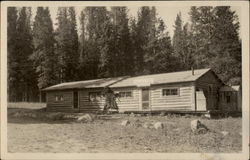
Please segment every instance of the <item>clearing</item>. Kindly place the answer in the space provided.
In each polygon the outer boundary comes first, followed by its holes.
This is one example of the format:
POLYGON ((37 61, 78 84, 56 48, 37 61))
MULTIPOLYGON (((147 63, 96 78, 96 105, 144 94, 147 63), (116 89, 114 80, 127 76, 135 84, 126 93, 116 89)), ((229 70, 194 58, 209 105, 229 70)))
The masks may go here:
MULTIPOLYGON (((46 112, 39 109, 44 105, 37 105, 38 107, 16 107, 19 105, 11 105, 8 109, 8 151, 12 153, 39 152, 64 153, 74 153, 119 152, 127 153, 168 152, 212 152, 239 153, 242 149, 242 118, 231 118, 233 117, 218 119, 205 119, 195 116, 180 116, 176 115, 156 116, 144 116, 120 114, 115 114, 111 116, 114 118, 97 118, 92 122, 84 123, 80 123, 72 119, 64 120, 60 118, 52 119, 40 118, 44 115, 55 114, 46 112), (198 119, 210 129, 210 132, 203 134, 193 134, 190 128, 190 122, 195 119, 198 119), (144 128, 142 124, 155 122, 160 122, 164 123, 164 129, 154 129, 144 128), (34 113, 41 115, 39 118, 30 116, 23 116, 15 113, 34 113), (127 126, 121 126, 122 120, 128 120, 132 123, 127 126), (222 131, 229 132, 223 136, 222 131)), ((68 116, 73 115, 68 112, 68 116)), ((36 104, 29 104, 32 106, 36 104)))

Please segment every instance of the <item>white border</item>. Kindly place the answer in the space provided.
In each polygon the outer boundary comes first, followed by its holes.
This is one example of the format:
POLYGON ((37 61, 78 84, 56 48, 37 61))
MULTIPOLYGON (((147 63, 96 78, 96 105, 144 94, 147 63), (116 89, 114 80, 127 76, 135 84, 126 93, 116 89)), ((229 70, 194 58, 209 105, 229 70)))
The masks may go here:
POLYGON ((240 159, 244 160, 249 159, 249 146, 248 148, 249 140, 249 2, 247 1, 167 1, 115 1, 111 2, 107 1, 101 1, 71 2, 67 1, 57 2, 41 1, 37 2, 31 1, 11 1, 7 2, 1 2, 1 78, 1 147, 1 158, 4 159, 193 159, 234 159, 232 160, 240 159), (149 153, 151 154, 145 153, 83 153, 79 154, 69 153, 15 153, 7 153, 7 53, 7 6, 30 6, 34 7, 41 6, 70 6, 68 5, 75 6, 140 6, 144 5, 155 6, 161 6, 165 5, 174 7, 179 6, 188 6, 192 5, 199 6, 205 6, 209 5, 214 6, 220 5, 224 6, 229 5, 237 6, 241 7, 241 15, 242 19, 241 23, 242 27, 242 61, 243 69, 242 73, 243 77, 243 101, 242 105, 243 115, 243 129, 242 133, 243 137, 243 149, 242 153, 231 154, 221 153, 149 153))

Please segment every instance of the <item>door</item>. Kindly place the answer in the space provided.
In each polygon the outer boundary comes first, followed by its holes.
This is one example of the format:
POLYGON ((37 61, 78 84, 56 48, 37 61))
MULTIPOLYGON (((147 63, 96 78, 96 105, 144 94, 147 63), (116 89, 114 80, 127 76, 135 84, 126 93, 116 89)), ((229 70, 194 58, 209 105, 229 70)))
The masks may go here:
POLYGON ((203 90, 198 90, 200 91, 196 91, 196 99, 197 111, 206 111, 206 98, 204 93, 203 90))
POLYGON ((149 110, 150 109, 149 94, 149 88, 143 88, 142 91, 142 110, 149 110))
POLYGON ((78 108, 78 92, 76 91, 74 91, 73 96, 73 108, 78 108))

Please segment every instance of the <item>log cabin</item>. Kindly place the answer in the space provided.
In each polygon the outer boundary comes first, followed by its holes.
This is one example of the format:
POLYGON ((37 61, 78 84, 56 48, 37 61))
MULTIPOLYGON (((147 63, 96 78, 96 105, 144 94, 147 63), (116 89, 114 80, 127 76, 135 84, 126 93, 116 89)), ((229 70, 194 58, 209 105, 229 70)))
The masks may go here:
POLYGON ((54 111, 79 112, 95 112, 103 109, 105 102, 105 98, 101 93, 104 88, 107 87, 111 88, 114 92, 119 94, 119 98, 115 99, 119 108, 119 112, 128 112, 126 111, 135 112, 140 111, 144 112, 153 111, 177 111, 194 112, 209 111, 225 109, 225 104, 231 109, 234 108, 228 104, 232 102, 227 101, 227 104, 224 101, 220 100, 220 92, 224 92, 226 88, 230 88, 230 86, 226 86, 211 69, 201 69, 167 73, 155 74, 130 77, 128 76, 123 77, 107 78, 83 81, 61 83, 44 89, 43 90, 46 94, 47 111, 54 111))

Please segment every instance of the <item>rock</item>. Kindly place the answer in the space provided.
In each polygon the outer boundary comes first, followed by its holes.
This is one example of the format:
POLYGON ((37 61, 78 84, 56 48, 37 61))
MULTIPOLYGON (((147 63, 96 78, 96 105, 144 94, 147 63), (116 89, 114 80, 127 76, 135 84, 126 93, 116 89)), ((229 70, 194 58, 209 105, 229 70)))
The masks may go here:
POLYGON ((146 129, 150 127, 151 124, 147 123, 144 123, 143 126, 143 128, 147 128, 146 129))
POLYGON ((130 124, 130 122, 131 121, 126 120, 122 121, 121 125, 124 126, 126 126, 130 124))
POLYGON ((191 130, 194 132, 199 128, 200 122, 199 120, 194 120, 192 121, 191 122, 191 130))
POLYGON ((195 120, 191 121, 191 128, 192 132, 200 134, 203 134, 207 132, 208 130, 208 128, 198 120, 195 120))
POLYGON ((136 119, 135 121, 136 123, 140 123, 141 122, 140 119, 136 119))
POLYGON ((221 131, 221 134, 224 136, 228 135, 230 133, 226 131, 221 131))
POLYGON ((135 114, 132 112, 130 115, 130 117, 135 117, 135 114))
POLYGON ((208 114, 204 114, 204 118, 206 118, 210 119, 211 118, 211 114, 207 113, 208 114))
POLYGON ((146 114, 146 116, 153 116, 151 115, 153 114, 150 113, 146 114))
POLYGON ((175 128, 177 129, 173 129, 173 131, 178 132, 182 129, 179 128, 175 128))
POLYGON ((77 121, 80 122, 92 122, 93 120, 93 118, 89 115, 91 114, 85 114, 85 115, 78 117, 77 121))
POLYGON ((161 122, 157 122, 154 124, 154 128, 157 129, 163 129, 164 127, 163 123, 161 122))
POLYGON ((161 112, 160 115, 161 116, 165 116, 166 113, 165 112, 161 112))
POLYGON ((203 134, 207 133, 208 130, 205 128, 200 128, 196 130, 198 131, 194 132, 198 134, 203 134))
POLYGON ((145 145, 144 150, 151 150, 151 148, 146 146, 145 145))
POLYGON ((184 118, 191 118, 191 115, 190 114, 186 114, 185 113, 184 118))

